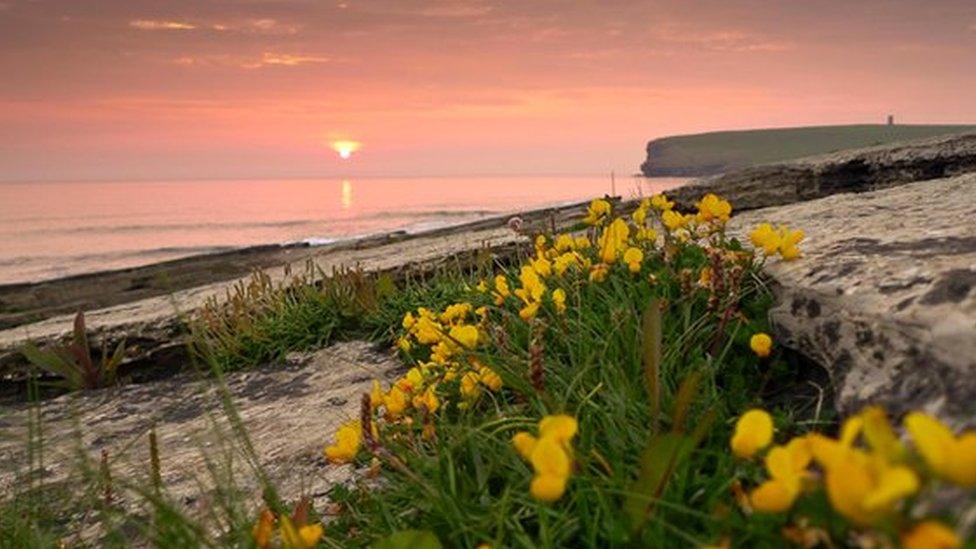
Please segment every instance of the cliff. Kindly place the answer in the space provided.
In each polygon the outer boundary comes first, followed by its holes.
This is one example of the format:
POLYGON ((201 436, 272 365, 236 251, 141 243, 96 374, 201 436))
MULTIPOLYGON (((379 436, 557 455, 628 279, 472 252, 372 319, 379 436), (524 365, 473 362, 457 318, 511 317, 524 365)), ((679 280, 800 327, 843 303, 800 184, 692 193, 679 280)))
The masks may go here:
POLYGON ((647 158, 641 166, 642 173, 646 176, 699 176, 716 174, 768 163, 779 162, 844 150, 887 144, 895 142, 976 131, 976 126, 956 125, 844 125, 834 126, 806 127, 714 132, 661 138, 650 141, 647 146, 647 158))

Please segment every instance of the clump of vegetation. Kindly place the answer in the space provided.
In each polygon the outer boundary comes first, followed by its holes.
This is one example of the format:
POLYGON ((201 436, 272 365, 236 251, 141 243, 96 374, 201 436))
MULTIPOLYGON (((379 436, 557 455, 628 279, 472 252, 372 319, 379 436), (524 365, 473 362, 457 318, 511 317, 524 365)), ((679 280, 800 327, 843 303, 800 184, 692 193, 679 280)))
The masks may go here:
POLYGON ((404 311, 423 303, 449 302, 463 294, 471 279, 462 268, 444 269, 427 277, 412 276, 398 282, 390 273, 370 273, 355 269, 335 269, 327 274, 310 261, 302 271, 276 282, 264 272, 255 272, 250 278, 235 285, 221 301, 213 297, 189 319, 193 334, 191 343, 197 356, 227 371, 253 366, 282 358, 289 351, 323 347, 335 341, 356 338, 378 339, 387 336, 404 311))
MULTIPOLYGON (((795 380, 767 334, 766 313, 770 299, 757 270, 767 259, 798 260, 803 232, 762 224, 750 236, 755 253, 724 233, 732 205, 708 194, 693 215, 677 212, 663 195, 644 201, 629 218, 614 216, 611 203, 596 199, 588 209, 586 234, 539 235, 533 257, 482 282, 463 300, 438 309, 421 307, 404 315, 398 347, 412 368, 386 388, 378 379, 364 400, 360 418, 341 427, 324 453, 331 462, 369 464, 385 481, 383 490, 337 488, 333 496, 340 504, 328 532, 343 545, 362 545, 406 530, 430 532, 448 546, 666 546, 817 544, 861 545, 866 539, 875 544, 960 543, 952 528, 912 512, 908 499, 919 492, 922 470, 884 456, 908 456, 875 410, 845 424, 840 443, 808 431, 832 422, 814 415, 815 403, 795 400, 775 407, 773 416, 762 410, 771 391, 795 380), (747 496, 740 479, 759 477, 747 461, 764 452, 768 479, 747 496), (854 433, 863 423, 871 452, 851 447, 854 433), (775 427, 796 438, 767 451, 775 427), (800 498, 814 504, 793 506, 800 498), (858 506, 876 509, 862 515, 858 506)), ((943 474, 976 475, 976 459, 963 466, 973 434, 957 438, 945 428, 928 425, 928 452, 961 453, 943 474)))
POLYGON ((86 390, 107 387, 115 384, 118 367, 124 358, 126 347, 124 341, 120 342, 112 353, 108 353, 107 342, 103 339, 98 360, 92 357, 83 311, 79 311, 75 316, 71 341, 63 345, 55 345, 43 350, 32 343, 26 344, 21 353, 34 365, 49 374, 61 379, 57 382, 72 390, 86 390))

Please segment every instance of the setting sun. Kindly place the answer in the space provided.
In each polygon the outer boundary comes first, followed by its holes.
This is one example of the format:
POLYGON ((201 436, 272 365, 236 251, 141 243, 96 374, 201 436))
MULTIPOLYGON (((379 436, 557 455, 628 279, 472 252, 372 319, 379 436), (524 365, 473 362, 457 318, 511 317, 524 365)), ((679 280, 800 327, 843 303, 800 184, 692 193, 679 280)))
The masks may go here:
POLYGON ((349 159, 353 153, 357 151, 361 147, 361 143, 354 141, 343 140, 332 142, 331 146, 338 154, 343 159, 349 159))

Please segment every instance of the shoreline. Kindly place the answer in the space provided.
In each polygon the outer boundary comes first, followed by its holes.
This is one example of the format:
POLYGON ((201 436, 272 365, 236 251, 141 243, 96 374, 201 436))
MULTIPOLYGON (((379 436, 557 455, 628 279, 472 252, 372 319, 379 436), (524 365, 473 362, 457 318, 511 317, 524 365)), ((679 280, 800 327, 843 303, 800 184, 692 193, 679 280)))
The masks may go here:
POLYGON ((446 224, 432 228, 412 231, 402 228, 339 239, 333 242, 316 244, 305 241, 253 245, 231 250, 192 255, 143 265, 78 274, 32 282, 0 284, 0 330, 6 330, 81 310, 101 309, 213 284, 231 281, 247 276, 254 271, 299 264, 322 256, 350 250, 361 250, 410 240, 463 234, 475 231, 505 227, 511 218, 538 219, 548 216, 580 211, 590 200, 578 202, 561 202, 546 207, 489 215, 475 220, 446 224))

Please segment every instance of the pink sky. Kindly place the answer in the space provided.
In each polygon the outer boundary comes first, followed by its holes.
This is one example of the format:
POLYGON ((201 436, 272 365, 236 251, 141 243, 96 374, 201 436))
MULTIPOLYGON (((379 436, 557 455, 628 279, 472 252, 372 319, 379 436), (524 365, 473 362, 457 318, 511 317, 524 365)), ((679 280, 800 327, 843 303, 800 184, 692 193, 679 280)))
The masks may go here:
POLYGON ((139 179, 361 175, 636 172, 647 139, 671 134, 751 127, 882 122, 888 112, 904 123, 976 123, 976 2, 969 0, 592 1, 243 0, 0 0, 0 180, 139 179), (349 162, 341 162, 327 143, 348 138, 364 144, 349 162))

